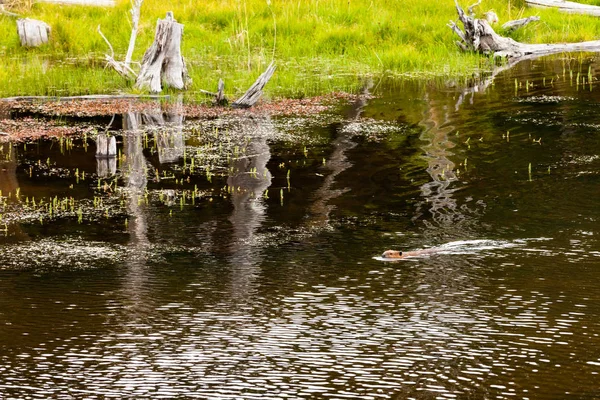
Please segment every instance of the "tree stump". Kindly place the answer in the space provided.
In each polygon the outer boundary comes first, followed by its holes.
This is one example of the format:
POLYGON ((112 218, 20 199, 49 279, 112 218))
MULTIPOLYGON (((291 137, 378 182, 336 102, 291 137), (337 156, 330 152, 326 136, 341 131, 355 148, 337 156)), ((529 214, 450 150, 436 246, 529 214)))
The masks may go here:
POLYGON ((136 82, 136 87, 140 89, 148 89, 152 92, 156 93, 162 91, 162 81, 166 86, 178 89, 184 89, 191 81, 180 49, 183 31, 183 24, 177 23, 173 16, 173 12, 168 12, 164 20, 158 19, 154 42, 144 55, 140 72, 136 82))
POLYGON ((37 47, 48 42, 51 29, 49 25, 42 21, 26 18, 16 20, 18 34, 20 39, 21 45, 25 47, 37 47))
POLYGON ((101 178, 112 176, 116 173, 117 163, 117 158, 116 160, 117 153, 116 138, 103 133, 98 135, 96 142, 97 147, 96 151, 97 169, 97 175, 101 178))
POLYGON ((98 134, 97 141, 96 158, 113 158, 117 156, 117 151, 116 140, 114 136, 109 136, 105 134, 98 134))

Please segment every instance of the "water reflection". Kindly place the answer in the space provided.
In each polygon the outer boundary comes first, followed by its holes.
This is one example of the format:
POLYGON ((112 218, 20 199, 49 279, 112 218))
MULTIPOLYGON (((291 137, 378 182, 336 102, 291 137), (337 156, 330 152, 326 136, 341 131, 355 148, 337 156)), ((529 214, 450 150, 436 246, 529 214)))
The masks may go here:
MULTIPOLYGON (((454 142, 448 136, 456 130, 451 118, 451 110, 448 106, 448 102, 434 98, 426 98, 428 105, 425 116, 421 123, 425 129, 419 138, 428 144, 422 147, 427 165, 427 173, 431 176, 431 181, 421 186, 421 192, 426 201, 418 207, 427 209, 431 215, 433 221, 439 224, 448 226, 454 224, 464 217, 457 209, 457 204, 453 196, 457 179, 455 172, 455 163, 451 161, 453 154, 451 149, 455 147, 454 142)), ((419 210, 416 217, 422 215, 423 211, 419 210)))
POLYGON ((144 149, 148 147, 148 134, 154 134, 158 150, 160 164, 176 161, 183 156, 184 150, 182 101, 181 97, 165 114, 158 104, 155 110, 142 113, 129 112, 123 115, 123 159, 121 165, 121 170, 125 184, 124 188, 127 213, 127 230, 130 236, 126 261, 127 271, 124 277, 123 292, 128 303, 126 307, 126 319, 137 324, 143 323, 139 319, 144 317, 152 303, 148 291, 148 267, 151 257, 156 256, 155 246, 148 237, 148 229, 149 221, 152 217, 148 210, 148 192, 147 188, 149 172, 154 170, 144 155, 144 149))
POLYGON ((6 196, 10 193, 14 193, 19 186, 19 183, 16 175, 17 163, 17 147, 10 142, 0 143, 0 189, 3 195, 6 196))
POLYGON ((272 156, 266 139, 273 136, 275 129, 269 116, 243 119, 232 129, 236 129, 234 136, 242 138, 243 142, 237 145, 243 147, 243 154, 232 159, 229 166, 230 173, 227 179, 227 184, 230 189, 233 211, 229 218, 233 228, 232 237, 229 247, 228 260, 232 267, 231 286, 232 294, 236 297, 243 298, 251 294, 252 284, 259 271, 262 258, 262 245, 256 233, 265 220, 267 206, 263 195, 271 185, 272 176, 266 165, 272 156))
POLYGON ((309 209, 309 215, 308 226, 312 229, 321 229, 329 226, 330 213, 335 208, 330 202, 334 199, 342 195, 351 189, 345 188, 338 189, 334 188, 336 181, 336 177, 348 169, 352 167, 353 163, 349 161, 346 153, 357 145, 353 138, 360 133, 360 129, 361 125, 357 123, 370 97, 370 91, 373 87, 373 80, 367 80, 355 100, 350 106, 347 111, 347 118, 336 129, 336 137, 332 142, 333 150, 324 163, 325 177, 322 184, 315 192, 312 203, 309 209))
MULTIPOLYGON (((18 148, 11 142, 0 143, 0 204, 3 198, 10 198, 11 202, 16 200, 15 197, 19 194, 18 191, 20 187, 16 172, 18 164, 17 162, 18 156, 17 154, 18 148)), ((11 224, 10 229, 6 223, 2 223, 2 217, 0 217, 0 235, 5 236, 11 235, 18 240, 25 240, 29 236, 20 228, 20 224, 11 224)))

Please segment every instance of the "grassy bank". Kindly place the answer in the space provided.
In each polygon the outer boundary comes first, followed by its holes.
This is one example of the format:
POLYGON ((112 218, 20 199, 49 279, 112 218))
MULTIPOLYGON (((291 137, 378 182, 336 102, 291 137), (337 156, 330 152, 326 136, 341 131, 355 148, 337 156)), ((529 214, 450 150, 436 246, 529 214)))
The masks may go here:
MULTIPOLYGON (((456 18, 453 1, 431 2, 420 0, 389 1, 385 0, 209 0, 202 2, 191 0, 144 0, 134 60, 141 60, 144 51, 152 42, 157 19, 172 9, 177 20, 185 25, 183 50, 193 82, 188 94, 191 98, 203 98, 198 89, 214 90, 218 79, 224 78, 228 94, 236 96, 246 88, 275 56, 279 68, 268 88, 269 96, 303 97, 338 90, 353 90, 359 83, 358 76, 375 75, 438 77, 465 76, 488 62, 476 56, 461 53, 454 44, 455 39, 445 23, 456 18)), ((29 95, 62 95, 131 91, 131 85, 112 71, 104 68, 102 57, 108 48, 96 31, 98 24, 113 44, 118 59, 124 58, 130 35, 129 1, 121 1, 116 7, 108 9, 90 7, 37 4, 21 11, 25 16, 46 21, 52 28, 51 43, 38 49, 24 49, 19 46, 14 18, 0 16, 0 96, 29 95)), ((600 39, 600 18, 561 14, 556 11, 525 8, 523 0, 484 0, 478 11, 495 10, 501 21, 540 14, 542 22, 513 34, 515 39, 527 42, 552 42, 600 39)))

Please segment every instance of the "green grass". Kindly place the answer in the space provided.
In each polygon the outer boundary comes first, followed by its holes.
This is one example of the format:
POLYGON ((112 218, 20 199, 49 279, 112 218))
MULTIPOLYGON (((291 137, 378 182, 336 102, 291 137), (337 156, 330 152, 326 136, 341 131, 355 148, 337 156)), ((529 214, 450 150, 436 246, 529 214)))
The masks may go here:
MULTIPOLYGON (((454 44, 455 38, 446 23, 457 18, 453 1, 432 2, 420 0, 406 0, 391 2, 384 0, 224 0, 175 0, 171 1, 145 0, 143 7, 134 60, 141 60, 144 51, 152 42, 157 19, 172 9, 177 20, 185 25, 183 51, 193 83, 187 94, 189 99, 203 98, 198 89, 214 90, 219 77, 224 79, 227 93, 235 97, 245 90, 272 59, 274 47, 278 69, 267 90, 269 96, 304 97, 339 90, 354 90, 364 75, 394 77, 411 76, 429 78, 464 76, 490 64, 478 56, 461 53, 454 44)), ((20 48, 13 18, 0 16, 0 96, 27 95, 53 95, 130 92, 132 85, 104 66, 101 60, 108 47, 96 32, 98 24, 114 46, 117 59, 123 59, 128 45, 130 30, 129 1, 122 1, 112 9, 36 4, 24 14, 28 17, 43 20, 53 27, 49 45, 34 49, 20 48)), ((523 0, 502 0, 485 0, 476 11, 482 13, 492 8, 502 21, 538 14, 543 20, 512 34, 515 39, 531 43, 591 40, 600 38, 600 19, 576 15, 561 14, 556 11, 526 8, 523 0)))

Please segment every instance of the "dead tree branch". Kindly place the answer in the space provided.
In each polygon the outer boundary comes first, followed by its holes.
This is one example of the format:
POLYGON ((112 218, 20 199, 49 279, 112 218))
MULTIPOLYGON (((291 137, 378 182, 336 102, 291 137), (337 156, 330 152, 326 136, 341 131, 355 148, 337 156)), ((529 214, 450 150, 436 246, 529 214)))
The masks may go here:
POLYGON ((136 79, 137 75, 129 66, 127 63, 118 61, 114 59, 114 50, 111 44, 102 32, 99 24, 97 30, 100 35, 105 41, 110 49, 111 55, 105 54, 105 60, 108 66, 112 67, 116 71, 122 76, 127 79, 136 79))
POLYGON ((537 16, 532 16, 530 17, 508 21, 502 25, 502 28, 507 31, 513 31, 527 25, 532 22, 539 21, 541 17, 537 16))
POLYGON ((132 22, 132 28, 128 50, 125 57, 124 64, 128 66, 131 62, 135 45, 139 23, 141 6, 144 0, 131 0, 132 7, 130 11, 132 22))

